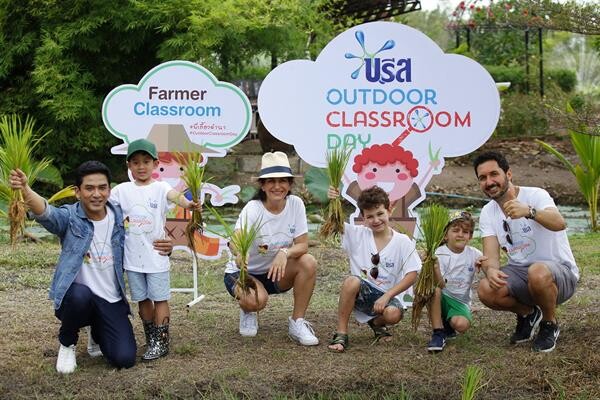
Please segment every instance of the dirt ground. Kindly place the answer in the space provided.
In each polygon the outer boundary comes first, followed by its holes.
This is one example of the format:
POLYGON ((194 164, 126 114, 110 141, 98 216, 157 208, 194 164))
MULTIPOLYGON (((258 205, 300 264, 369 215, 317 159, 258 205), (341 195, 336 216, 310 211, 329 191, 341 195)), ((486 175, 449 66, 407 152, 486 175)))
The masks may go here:
MULTIPOLYGON (((58 244, 19 245, 15 250, 4 244, 0 245, 0 312, 2 324, 0 339, 0 399, 189 399, 414 399, 460 399, 465 368, 471 365, 481 367, 484 384, 476 399, 599 399, 600 356, 596 350, 600 344, 600 301, 597 290, 600 280, 600 270, 596 268, 598 235, 577 240, 574 251, 584 273, 575 296, 559 310, 561 333, 557 349, 549 354, 533 353, 528 344, 512 346, 507 342, 515 323, 513 315, 491 311, 475 301, 473 328, 448 344, 443 353, 433 355, 427 353, 425 346, 431 334, 425 316, 416 332, 410 326, 410 311, 394 329, 392 342, 373 345, 372 333, 366 325, 350 324, 350 346, 344 354, 329 353, 325 346, 336 325, 337 294, 347 267, 346 255, 333 243, 322 243, 309 249, 319 262, 317 282, 307 316, 322 344, 314 347, 297 346, 287 336, 287 319, 292 307, 293 293, 270 297, 268 307, 259 315, 259 334, 254 338, 243 338, 238 333, 239 309, 223 288, 223 261, 202 262, 200 268, 200 290, 207 298, 190 308, 185 307, 192 297, 188 294, 174 294, 172 299, 171 352, 167 357, 148 363, 139 362, 134 368, 119 371, 108 366, 102 358, 91 358, 86 354, 86 337, 82 333, 77 348, 78 370, 69 376, 60 376, 55 371, 59 322, 54 316, 51 304, 47 299, 47 289, 59 251, 58 244)), ((171 278, 174 286, 190 287, 190 256, 177 251, 173 256, 171 278)), ((138 316, 132 320, 138 343, 138 355, 144 354, 144 335, 138 316)))
MULTIPOLYGON (((295 345, 287 336, 287 318, 290 313, 293 297, 291 293, 272 297, 267 308, 261 313, 259 333, 256 338, 242 338, 238 333, 238 308, 223 289, 222 274, 224 261, 202 262, 200 268, 200 290, 207 298, 191 308, 186 307, 190 294, 174 294, 172 301, 171 352, 169 356, 151 363, 139 363, 133 368, 121 371, 111 368, 100 358, 90 358, 86 352, 86 340, 83 334, 77 348, 78 370, 70 376, 59 376, 55 371, 58 323, 47 297, 47 290, 59 251, 58 243, 32 245, 22 244, 13 249, 0 243, 0 395, 0 399, 147 399, 239 399, 460 399, 465 368, 474 364, 482 369, 484 377, 477 399, 600 399, 600 356, 596 350, 600 345, 600 302, 597 291, 600 282, 598 234, 580 240, 573 249, 579 265, 586 271, 573 298, 559 310, 561 333, 557 349, 549 354, 534 354, 528 345, 510 346, 507 341, 514 327, 514 317, 507 313, 493 312, 475 301, 473 329, 449 343, 442 354, 431 355, 424 349, 431 331, 424 316, 417 332, 411 330, 409 313, 393 330, 392 342, 372 345, 372 333, 367 326, 350 325, 350 348, 342 355, 326 351, 325 344, 335 328, 338 287, 346 273, 347 257, 335 243, 321 243, 309 249, 319 262, 317 284, 307 316, 322 344, 308 348, 295 345)), ((575 181, 559 162, 530 141, 490 141, 484 148, 504 151, 511 163, 515 184, 545 187, 560 204, 582 204, 575 181)), ((426 190, 482 198, 471 164, 471 156, 447 159, 443 174, 434 177, 426 190)), ((175 286, 191 287, 190 258, 186 253, 176 252, 173 257, 172 280, 175 286)), ((141 324, 137 315, 133 322, 141 356, 144 342, 141 324)), ((569 141, 552 139, 552 144, 573 157, 569 141)))
MULTIPOLYGON (((499 151, 505 155, 513 172, 513 182, 518 185, 525 186, 533 186, 545 188, 559 205, 578 205, 585 204, 584 199, 580 193, 574 177, 557 158, 543 150, 540 146, 532 140, 524 139, 494 139, 487 142, 478 152, 490 150, 499 151)), ((455 194, 463 196, 484 197, 476 181, 472 165, 473 153, 466 156, 446 159, 444 168, 441 174, 434 176, 427 187, 428 192, 455 194)), ((567 137, 549 137, 542 139, 551 144, 567 157, 572 162, 578 162, 577 157, 567 137)), ((452 197, 445 200, 452 201, 452 197)))

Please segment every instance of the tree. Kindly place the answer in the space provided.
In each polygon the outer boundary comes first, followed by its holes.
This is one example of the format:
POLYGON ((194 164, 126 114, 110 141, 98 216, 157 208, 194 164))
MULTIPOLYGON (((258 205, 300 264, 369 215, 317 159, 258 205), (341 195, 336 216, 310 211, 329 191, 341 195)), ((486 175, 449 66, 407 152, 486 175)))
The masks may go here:
POLYGON ((150 68, 159 62, 155 55, 161 36, 141 25, 137 8, 128 1, 122 0, 111 2, 91 2, 80 0, 60 1, 20 1, 0 0, 0 45, 6 55, 0 64, 0 90, 4 93, 0 98, 0 114, 25 113, 32 115, 44 126, 54 131, 44 149, 56 162, 62 173, 70 172, 74 166, 86 159, 93 158, 105 159, 111 145, 117 144, 117 140, 108 135, 102 124, 100 111, 103 98, 115 86, 122 83, 136 81, 150 68))
POLYGON ((334 25, 323 18, 319 7, 323 1, 285 0, 274 1, 256 0, 123 0, 90 2, 86 0, 24 0, 20 1, 0 0, 0 46, 3 52, 0 62, 0 115, 16 113, 32 115, 40 124, 53 132, 44 150, 54 160, 62 173, 69 173, 83 160, 94 158, 105 161, 114 170, 124 173, 122 160, 109 156, 110 148, 120 142, 107 132, 101 121, 101 107, 104 97, 115 87, 125 83, 137 83, 146 72, 163 61, 179 59, 197 62, 210 69, 222 80, 264 77, 272 66, 289 59, 314 57, 335 33, 334 25))
POLYGON ((179 58, 197 62, 208 68, 222 80, 234 80, 245 76, 247 71, 258 65, 263 67, 264 75, 277 64, 292 59, 314 57, 320 49, 334 35, 334 25, 322 18, 319 7, 322 1, 283 0, 275 1, 253 0, 180 0, 168 2, 154 0, 143 2, 137 2, 149 26, 160 27, 161 32, 168 36, 160 45, 158 54, 163 60, 179 58))

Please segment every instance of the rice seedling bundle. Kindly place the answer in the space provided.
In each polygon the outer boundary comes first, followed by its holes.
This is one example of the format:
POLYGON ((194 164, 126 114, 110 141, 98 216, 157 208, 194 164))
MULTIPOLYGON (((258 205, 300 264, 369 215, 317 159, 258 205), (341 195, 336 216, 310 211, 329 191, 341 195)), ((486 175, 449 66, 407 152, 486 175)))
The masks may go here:
POLYGON ((449 221, 449 216, 448 209, 438 204, 433 204, 423 210, 420 220, 420 229, 423 239, 425 257, 422 263, 422 268, 413 289, 414 293, 412 316, 412 326, 416 330, 420 321, 422 309, 426 306, 434 294, 437 285, 434 272, 434 266, 436 261, 435 252, 443 240, 445 232, 445 228, 449 221))
POLYGON ((8 188, 3 193, 8 193, 8 216, 10 228, 10 244, 15 245, 18 237, 23 234, 27 208, 24 202, 21 190, 14 190, 9 187, 9 175, 11 170, 21 169, 28 178, 28 183, 31 187, 40 173, 50 165, 51 161, 48 157, 36 162, 33 158, 34 152, 40 142, 50 131, 43 133, 36 132, 34 128, 35 120, 27 115, 24 124, 19 116, 14 114, 10 116, 3 116, 0 120, 0 164, 2 184, 8 188))
MULTIPOLYGON (((204 182, 204 167, 200 165, 202 160, 202 155, 197 152, 190 152, 186 153, 178 153, 175 157, 179 164, 183 166, 181 177, 190 192, 192 199, 195 203, 200 203, 200 198, 202 186, 204 182)), ((195 231, 203 232, 203 222, 202 211, 193 209, 191 213, 191 217, 186 227, 185 232, 189 248, 190 248, 195 256, 195 231)))
POLYGON ((255 281, 250 278, 248 271, 248 260, 250 251, 254 242, 258 239, 262 225, 261 220, 249 223, 246 217, 237 230, 226 222, 222 216, 213 208, 209 207, 210 212, 213 214, 225 230, 225 236, 233 250, 237 255, 238 266, 240 273, 236 286, 240 287, 243 292, 247 294, 253 289, 256 297, 258 303, 258 295, 255 281))
MULTIPOLYGON (((342 178, 351 154, 351 148, 337 148, 330 151, 326 154, 326 158, 327 166, 326 170, 329 181, 329 185, 338 188, 341 186, 342 178)), ((341 198, 337 197, 329 202, 326 214, 326 218, 321 228, 319 233, 322 238, 326 238, 332 236, 338 236, 344 233, 344 215, 341 198)))

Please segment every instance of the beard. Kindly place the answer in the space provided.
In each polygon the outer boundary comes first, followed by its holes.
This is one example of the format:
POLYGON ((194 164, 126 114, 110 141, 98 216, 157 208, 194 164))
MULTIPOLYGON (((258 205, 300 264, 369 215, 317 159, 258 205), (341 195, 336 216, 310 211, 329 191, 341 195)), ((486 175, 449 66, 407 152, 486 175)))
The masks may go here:
POLYGON ((487 197, 493 199, 493 200, 497 200, 501 198, 505 195, 509 188, 509 183, 508 179, 504 179, 506 180, 501 184, 496 184, 488 186, 485 190, 484 193, 487 197), (499 189, 499 191, 495 194, 491 194, 490 195, 489 190, 496 187, 500 188, 499 189))

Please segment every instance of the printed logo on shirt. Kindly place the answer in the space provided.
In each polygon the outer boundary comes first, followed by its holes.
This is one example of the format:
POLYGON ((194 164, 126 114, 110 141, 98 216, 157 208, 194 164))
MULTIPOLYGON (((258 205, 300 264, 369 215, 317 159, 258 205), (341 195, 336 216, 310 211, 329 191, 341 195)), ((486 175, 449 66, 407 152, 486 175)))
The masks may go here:
POLYGON ((112 253, 112 249, 110 246, 106 246, 102 243, 98 243, 99 250, 91 249, 85 254, 83 259, 84 267, 86 267, 97 270, 105 270, 112 267, 114 262, 114 258, 112 253))
POLYGON ((157 209, 158 207, 158 201, 150 199, 148 199, 148 207, 152 209, 157 209))
POLYGON ((536 244, 535 240, 531 237, 523 235, 519 232, 516 232, 511 235, 513 243, 511 246, 507 242, 505 245, 506 250, 510 258, 516 261, 526 260, 531 255, 535 252, 536 248, 536 244))
POLYGON ((288 224, 289 229, 289 233, 293 235, 294 233, 295 235, 296 229, 296 225, 294 224, 290 224, 289 226, 288 224))
POLYGON ((143 235, 154 231, 154 220, 150 211, 146 207, 139 205, 135 205, 127 216, 129 219, 129 229, 128 233, 136 235, 143 235))

